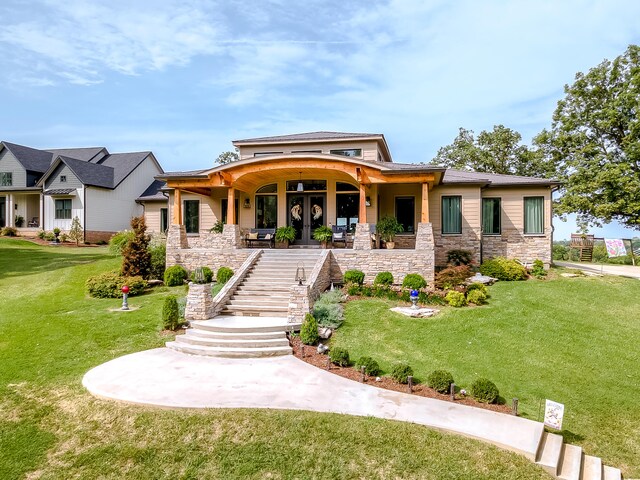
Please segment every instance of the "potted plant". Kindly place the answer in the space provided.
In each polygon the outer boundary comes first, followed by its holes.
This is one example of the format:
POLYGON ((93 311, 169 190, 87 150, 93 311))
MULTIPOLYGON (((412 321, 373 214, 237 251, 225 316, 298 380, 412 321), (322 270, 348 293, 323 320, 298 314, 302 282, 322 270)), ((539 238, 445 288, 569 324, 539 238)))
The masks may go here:
POLYGON ((313 235, 313 239, 320 242, 323 248, 326 248, 327 244, 333 237, 333 232, 331 228, 327 226, 323 225, 314 230, 313 235))
POLYGON ((222 221, 220 220, 218 220, 210 230, 211 233, 223 233, 224 227, 224 225, 222 221))
POLYGON ((60 228, 56 227, 53 230, 53 232, 55 236, 55 241, 56 243, 60 243, 60 241, 59 236, 61 232, 60 228))
POLYGON ((292 226, 285 226, 276 228, 275 237, 276 241, 284 245, 285 249, 286 248, 295 241, 296 235, 296 229, 292 226))
POLYGON ((386 216, 379 220, 376 226, 376 232, 380 235, 381 239, 385 242, 387 248, 392 250, 395 246, 394 238, 397 233, 401 233, 404 230, 402 226, 395 217, 391 216, 386 216))
POLYGON ((24 224, 24 217, 20 215, 16 215, 15 218, 15 227, 20 228, 22 228, 24 224))

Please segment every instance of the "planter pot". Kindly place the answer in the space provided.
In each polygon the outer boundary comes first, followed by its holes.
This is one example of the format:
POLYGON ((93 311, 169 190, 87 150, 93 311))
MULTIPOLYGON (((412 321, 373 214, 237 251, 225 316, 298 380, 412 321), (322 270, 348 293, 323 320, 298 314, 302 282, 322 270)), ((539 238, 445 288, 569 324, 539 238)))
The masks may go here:
POLYGON ((390 242, 386 242, 385 245, 387 249, 394 249, 395 247, 395 242, 391 241, 390 242))
POLYGON ((287 241, 279 242, 277 241, 275 245, 276 247, 276 249, 288 249, 289 247, 289 242, 287 241))

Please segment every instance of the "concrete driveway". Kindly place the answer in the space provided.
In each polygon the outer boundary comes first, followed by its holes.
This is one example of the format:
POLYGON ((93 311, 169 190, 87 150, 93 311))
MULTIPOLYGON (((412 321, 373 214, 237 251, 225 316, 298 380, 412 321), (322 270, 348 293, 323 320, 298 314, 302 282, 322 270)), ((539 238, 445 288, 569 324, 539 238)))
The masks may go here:
POLYGON ((572 268, 594 273, 612 275, 640 279, 640 266, 603 264, 576 262, 558 261, 554 261, 554 264, 563 267, 572 268))

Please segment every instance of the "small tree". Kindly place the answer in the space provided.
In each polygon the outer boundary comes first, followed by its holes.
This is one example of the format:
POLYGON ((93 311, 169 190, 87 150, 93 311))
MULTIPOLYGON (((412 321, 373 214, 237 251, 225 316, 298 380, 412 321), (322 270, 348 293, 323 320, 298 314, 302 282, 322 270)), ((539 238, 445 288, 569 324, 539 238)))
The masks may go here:
POLYGON ((78 216, 75 216, 72 221, 70 229, 68 234, 70 239, 75 240, 77 247, 80 241, 83 241, 84 237, 84 233, 78 216))
POLYGON ((179 317, 179 309, 176 296, 171 295, 166 297, 164 302, 162 315, 163 317, 163 325, 165 329, 170 330, 176 330, 180 324, 179 317))
POLYGON ((139 217, 133 217, 131 221, 131 225, 134 232, 134 237, 126 246, 123 250, 123 260, 121 272, 123 276, 141 276, 144 278, 148 278, 151 266, 151 256, 148 247, 150 238, 146 233, 146 224, 143 216, 139 217))

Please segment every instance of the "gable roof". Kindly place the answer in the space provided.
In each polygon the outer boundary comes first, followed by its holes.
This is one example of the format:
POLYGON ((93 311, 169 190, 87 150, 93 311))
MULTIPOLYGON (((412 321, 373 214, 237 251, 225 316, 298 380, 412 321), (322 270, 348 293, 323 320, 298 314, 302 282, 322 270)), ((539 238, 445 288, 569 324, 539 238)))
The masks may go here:
POLYGON ((102 153, 108 155, 109 153, 105 147, 86 147, 84 148, 70 148, 50 149, 46 149, 46 151, 51 152, 54 158, 58 155, 81 160, 89 162, 93 160, 95 162, 95 157, 102 153))
POLYGON ((312 132, 294 134, 253 138, 249 139, 236 140, 231 143, 236 144, 261 143, 288 142, 322 140, 336 139, 334 140, 347 140, 357 138, 371 138, 369 139, 383 138, 383 134, 359 133, 338 132, 320 131, 312 132))
POLYGON ((57 156, 50 168, 42 178, 41 181, 43 181, 57 168, 60 163, 66 164, 76 176, 84 185, 95 186, 106 188, 114 188, 114 168, 98 164, 94 164, 84 161, 63 156, 57 156))
POLYGON ((105 166, 113 168, 114 172, 113 183, 113 188, 117 187, 117 186, 151 154, 151 152, 147 151, 145 152, 121 153, 108 155, 106 158, 100 161, 99 166, 105 166))
POLYGON ((25 170, 43 173, 47 171, 51 163, 53 156, 52 152, 43 151, 20 145, 2 141, 2 145, 10 151, 16 159, 25 169, 25 170))

